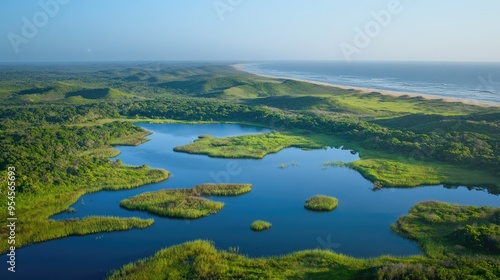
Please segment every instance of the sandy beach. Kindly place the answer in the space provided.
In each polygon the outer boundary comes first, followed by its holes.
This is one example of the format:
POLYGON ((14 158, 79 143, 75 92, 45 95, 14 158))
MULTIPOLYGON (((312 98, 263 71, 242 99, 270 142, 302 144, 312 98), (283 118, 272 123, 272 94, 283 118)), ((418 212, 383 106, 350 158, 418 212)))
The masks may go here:
POLYGON ((244 64, 235 64, 231 66, 237 70, 253 74, 259 76, 268 78, 279 79, 285 79, 298 81, 310 83, 320 85, 339 88, 346 89, 351 89, 359 91, 361 93, 368 93, 377 92, 381 94, 386 95, 398 97, 406 96, 413 97, 420 97, 431 100, 441 100, 447 102, 460 102, 465 104, 478 106, 485 107, 500 107, 500 103, 476 100, 458 98, 446 97, 425 94, 404 92, 385 90, 374 89, 361 87, 347 86, 329 83, 296 78, 275 76, 269 75, 265 75, 247 70, 244 68, 244 64))

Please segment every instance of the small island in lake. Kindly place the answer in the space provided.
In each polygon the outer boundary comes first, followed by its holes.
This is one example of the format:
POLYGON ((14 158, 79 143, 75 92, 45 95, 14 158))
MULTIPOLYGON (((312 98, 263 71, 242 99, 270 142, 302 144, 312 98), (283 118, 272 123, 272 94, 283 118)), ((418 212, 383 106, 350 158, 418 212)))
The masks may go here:
POLYGON ((173 151, 191 154, 200 154, 207 155, 211 157, 226 158, 238 158, 261 159, 269 154, 276 153, 286 148, 293 147, 304 149, 317 149, 325 147, 315 141, 302 136, 274 132, 262 134, 255 134, 222 138, 218 138, 202 135, 192 143, 182 146, 175 147, 173 151))
POLYGON ((266 221, 261 220, 257 220, 252 223, 251 226, 250 226, 253 231, 263 231, 268 229, 271 228, 272 224, 266 221))
POLYGON ((304 207, 307 209, 315 211, 331 211, 338 207, 338 201, 336 198, 322 195, 317 195, 308 199, 305 203, 304 207))
POLYGON ((195 219, 207 216, 218 212, 224 207, 224 203, 220 202, 215 202, 199 196, 235 196, 250 192, 251 188, 251 184, 202 184, 190 189, 180 189, 162 190, 155 192, 147 192, 124 200, 120 202, 120 206, 130 210, 137 210, 144 211, 161 216, 173 218, 180 218, 195 219))

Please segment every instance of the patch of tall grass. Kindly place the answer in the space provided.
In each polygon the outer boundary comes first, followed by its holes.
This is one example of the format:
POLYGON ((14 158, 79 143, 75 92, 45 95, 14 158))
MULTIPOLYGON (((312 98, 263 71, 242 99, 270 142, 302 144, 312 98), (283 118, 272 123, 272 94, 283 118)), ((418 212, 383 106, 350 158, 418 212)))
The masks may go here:
POLYGON ((474 227, 484 227, 480 229, 472 229, 474 240, 495 240, 494 236, 487 239, 482 234, 498 234, 494 227, 498 222, 500 208, 464 206, 435 202, 423 202, 413 207, 408 215, 401 217, 393 227, 396 232, 404 236, 418 241, 428 256, 417 256, 403 257, 385 256, 369 259, 354 258, 324 250, 309 250, 297 252, 284 256, 265 258, 250 258, 239 254, 239 250, 218 251, 212 242, 196 240, 161 250, 151 257, 128 264, 109 274, 108 279, 112 280, 123 279, 297 279, 421 279, 500 279, 500 256, 475 246, 467 247, 456 234, 461 225, 472 223, 474 227))
POLYGON ((412 207, 407 215, 400 217, 396 223, 392 227, 394 231, 410 239, 418 240, 427 255, 434 257, 452 253, 455 254, 480 254, 492 256, 500 260, 500 225, 499 227, 500 208, 486 207, 466 206, 456 205, 431 201, 420 203, 412 207))
POLYGON ((144 193, 134 197, 121 201, 120 206, 130 210, 146 211, 160 216, 164 216, 174 218, 182 218, 195 219, 216 213, 222 209, 225 203, 211 201, 207 199, 190 195, 189 192, 169 190, 163 190, 152 193, 144 193))
POLYGON ((345 165, 357 171, 364 177, 380 187, 398 187, 403 188, 420 186, 445 184, 450 185, 462 185, 476 187, 483 186, 492 193, 499 193, 498 189, 499 183, 498 178, 484 171, 467 168, 460 166, 441 163, 418 161, 407 159, 393 158, 395 159, 383 158, 363 158, 345 165))
MULTIPOLYGON (((25 194, 19 197, 17 202, 17 216, 18 220, 16 224, 19 228, 16 235, 16 244, 17 248, 35 243, 73 235, 79 235, 118 230, 123 230, 135 228, 142 228, 152 225, 153 220, 144 220, 136 218, 126 219, 103 217, 94 217, 82 219, 74 219, 58 221, 50 220, 50 216, 59 213, 68 211, 70 205, 76 202, 82 195, 106 189, 111 190, 128 189, 151 183, 159 182, 168 178, 168 171, 151 169, 145 166, 139 167, 116 166, 112 168, 102 166, 93 171, 100 171, 92 175, 102 183, 98 185, 83 185, 88 183, 88 178, 77 183, 71 185, 72 189, 50 190, 31 195, 25 194)), ((0 239, 8 238, 7 228, 0 228, 0 239)), ((7 251, 8 243, 0 243, 0 252, 7 251)))
POLYGON ((338 201, 336 198, 323 195, 316 195, 306 200, 304 207, 307 209, 315 211, 330 211, 335 209, 338 205, 338 201))
POLYGON ((253 231, 261 231, 266 230, 270 228, 271 228, 272 224, 266 221, 261 220, 257 220, 253 222, 250 227, 253 231))
POLYGON ((252 189, 250 184, 203 184, 189 189, 185 189, 163 190, 155 192, 147 192, 124 200, 120 202, 120 206, 130 210, 146 211, 158 215, 173 218, 178 218, 195 219, 207 216, 218 212, 224 207, 224 203, 220 202, 215 202, 199 196, 237 196, 248 192, 252 189))
POLYGON ((192 188, 192 192, 198 195, 205 196, 235 196, 244 194, 250 192, 252 188, 252 184, 202 184, 192 188))
POLYGON ((271 153, 276 153, 283 149, 290 147, 295 147, 305 149, 314 149, 323 148, 324 146, 311 139, 301 136, 296 136, 273 132, 271 133, 250 135, 222 138, 208 138, 206 137, 198 139, 192 143, 184 146, 175 147, 173 151, 194 154, 203 154, 211 157, 230 158, 249 158, 260 159, 271 153))
POLYGON ((498 279, 498 266, 494 261, 480 258, 451 256, 435 259, 421 256, 401 257, 384 256, 371 259, 358 259, 324 250, 310 250, 302 251, 283 256, 267 258, 249 258, 233 250, 229 251, 221 251, 216 249, 212 242, 198 240, 185 243, 161 250, 151 257, 127 264, 109 274, 108 280, 129 279, 283 279, 345 279, 349 280, 396 279, 498 279))

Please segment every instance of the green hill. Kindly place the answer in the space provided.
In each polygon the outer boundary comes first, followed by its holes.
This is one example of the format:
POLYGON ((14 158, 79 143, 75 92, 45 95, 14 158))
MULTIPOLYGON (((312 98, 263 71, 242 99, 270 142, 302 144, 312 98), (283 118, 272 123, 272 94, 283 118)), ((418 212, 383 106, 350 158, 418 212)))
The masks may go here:
POLYGON ((79 96, 85 99, 124 99, 132 97, 132 95, 127 93, 122 92, 118 90, 111 88, 101 88, 99 89, 85 89, 77 91, 71 92, 66 93, 65 96, 67 98, 72 97, 79 96))

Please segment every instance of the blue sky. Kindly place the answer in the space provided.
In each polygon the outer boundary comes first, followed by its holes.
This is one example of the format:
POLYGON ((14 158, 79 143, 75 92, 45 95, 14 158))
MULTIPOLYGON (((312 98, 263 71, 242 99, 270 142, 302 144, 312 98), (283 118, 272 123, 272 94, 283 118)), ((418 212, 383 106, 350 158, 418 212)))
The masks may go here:
POLYGON ((0 62, 56 61, 120 61, 153 60, 387 60, 454 61, 500 61, 500 0, 469 1, 457 0, 361 0, 357 1, 347 0, 155 0, 142 1, 133 0, 1 0, 0 5, 0 62))

